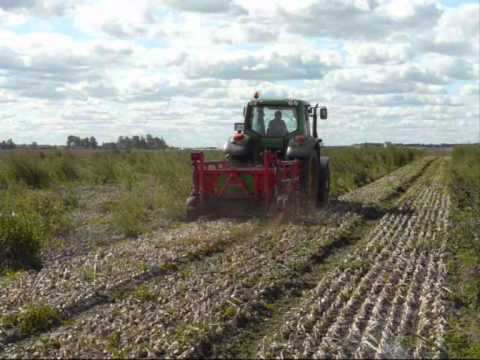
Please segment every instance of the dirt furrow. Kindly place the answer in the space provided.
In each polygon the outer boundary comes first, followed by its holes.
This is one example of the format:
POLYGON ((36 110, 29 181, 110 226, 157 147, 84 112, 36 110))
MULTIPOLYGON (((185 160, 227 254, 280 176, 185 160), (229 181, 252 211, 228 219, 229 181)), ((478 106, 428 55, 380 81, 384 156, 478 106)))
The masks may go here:
MULTIPOLYGON (((441 167, 435 165, 435 172, 429 171, 420 182, 421 186, 414 187, 403 200, 402 215, 386 215, 369 235, 371 239, 363 250, 359 249, 347 257, 351 263, 367 260, 368 268, 359 270, 348 268, 343 270, 344 277, 337 269, 331 272, 337 276, 337 280, 321 281, 316 289, 308 293, 298 307, 286 313, 283 319, 284 325, 275 333, 265 337, 256 355, 263 357, 280 356, 289 357, 347 357, 366 358, 439 356, 443 354, 442 339, 445 332, 445 308, 442 291, 437 290, 444 278, 443 247, 445 227, 448 220, 448 198, 436 176, 441 167), (372 249, 381 249, 373 258, 372 249)), ((327 275, 327 279, 335 277, 327 275)))
MULTIPOLYGON (((355 265, 350 268, 329 273, 320 280, 324 284, 323 293, 317 295, 322 298, 323 309, 316 309, 318 313, 332 306, 332 318, 335 318, 335 311, 338 310, 342 300, 342 296, 337 297, 336 291, 343 291, 343 298, 347 297, 352 290, 343 286, 353 277, 354 281, 360 277, 368 266, 369 260, 372 264, 374 260, 364 257, 365 262, 359 261, 354 261, 355 265)), ((267 320, 261 327, 249 328, 240 331, 238 335, 231 338, 224 339, 225 346, 218 346, 226 352, 214 353, 214 356, 225 356, 224 354, 235 357, 242 356, 252 357, 255 354, 249 350, 257 345, 262 346, 255 338, 255 333, 260 334, 268 333, 270 328, 275 331, 275 323, 285 322, 281 317, 274 314, 271 321, 267 320)), ((305 321, 301 323, 294 329, 286 330, 287 336, 295 336, 299 333, 305 333, 310 336, 309 332, 312 331, 319 335, 319 328, 317 323, 314 328, 310 320, 315 319, 316 314, 308 314, 308 318, 304 318, 305 321)), ((379 231, 371 236, 367 246, 371 254, 378 255, 386 244, 376 244, 376 240, 381 239, 383 235, 388 234, 392 227, 390 226, 379 226, 379 231)), ((407 210, 402 208, 395 211, 395 214, 388 214, 380 220, 380 224, 385 224, 391 221, 401 221, 402 217, 394 216, 407 210)), ((288 301, 289 305, 279 301, 279 307, 287 309, 299 300, 296 296, 288 301)), ((342 264, 348 264, 353 260, 357 252, 355 250, 353 253, 345 254, 345 260, 342 264)), ((305 314, 304 308, 297 308, 298 313, 305 314)), ((313 274, 319 274, 318 270, 313 269, 311 276, 316 276, 313 274)), ((280 356, 289 356, 288 352, 284 354, 280 349, 280 356)), ((308 352, 304 352, 301 356, 305 357, 308 352)), ((274 352, 268 356, 276 356, 274 352)), ((271 337, 271 333, 265 337, 267 338, 271 337)))

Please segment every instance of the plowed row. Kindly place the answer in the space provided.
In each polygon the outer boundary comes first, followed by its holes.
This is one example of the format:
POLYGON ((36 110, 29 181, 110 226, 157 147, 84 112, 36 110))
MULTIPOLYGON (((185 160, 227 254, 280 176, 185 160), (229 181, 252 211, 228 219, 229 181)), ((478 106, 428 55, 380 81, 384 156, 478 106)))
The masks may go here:
POLYGON ((386 214, 372 232, 367 246, 352 253, 345 260, 345 269, 335 269, 324 277, 314 290, 310 291, 296 308, 286 314, 283 320, 285 325, 264 339, 257 355, 261 357, 300 357, 379 358, 440 357, 444 355, 443 339, 446 328, 446 310, 443 289, 446 278, 445 243, 448 220, 449 200, 441 184, 434 182, 427 188, 424 183, 408 196, 415 201, 406 201, 400 208, 400 214, 386 214))

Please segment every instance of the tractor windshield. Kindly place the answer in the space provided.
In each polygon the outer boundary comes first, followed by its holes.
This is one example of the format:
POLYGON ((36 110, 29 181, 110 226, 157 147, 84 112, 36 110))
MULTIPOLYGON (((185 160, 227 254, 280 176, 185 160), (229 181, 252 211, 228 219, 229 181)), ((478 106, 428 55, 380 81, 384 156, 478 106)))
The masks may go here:
POLYGON ((250 114, 249 123, 251 129, 260 135, 276 137, 282 137, 297 130, 298 126, 297 116, 295 108, 291 107, 265 106, 253 106, 250 114))

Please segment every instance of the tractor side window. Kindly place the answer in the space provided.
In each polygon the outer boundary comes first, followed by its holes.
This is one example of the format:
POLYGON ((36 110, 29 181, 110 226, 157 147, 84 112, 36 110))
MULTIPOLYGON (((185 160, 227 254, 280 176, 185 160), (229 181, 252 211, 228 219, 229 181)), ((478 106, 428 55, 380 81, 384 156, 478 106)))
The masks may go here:
POLYGON ((296 113, 294 109, 283 109, 282 112, 282 119, 285 123, 286 126, 289 133, 293 132, 298 129, 296 128, 298 127, 296 113))
POLYGON ((257 133, 262 134, 260 135, 265 135, 265 115, 263 107, 254 107, 252 116, 251 129, 257 133))

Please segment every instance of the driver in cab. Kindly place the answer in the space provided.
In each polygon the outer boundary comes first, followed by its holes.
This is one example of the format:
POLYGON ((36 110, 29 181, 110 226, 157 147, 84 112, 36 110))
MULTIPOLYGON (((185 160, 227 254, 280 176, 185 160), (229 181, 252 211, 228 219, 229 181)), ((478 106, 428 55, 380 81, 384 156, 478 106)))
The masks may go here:
POLYGON ((285 123, 282 119, 282 113, 279 109, 278 111, 276 111, 274 115, 274 119, 269 122, 267 132, 267 136, 271 136, 278 137, 284 136, 288 134, 288 130, 285 123))

